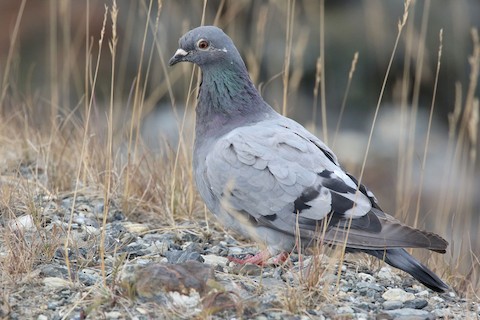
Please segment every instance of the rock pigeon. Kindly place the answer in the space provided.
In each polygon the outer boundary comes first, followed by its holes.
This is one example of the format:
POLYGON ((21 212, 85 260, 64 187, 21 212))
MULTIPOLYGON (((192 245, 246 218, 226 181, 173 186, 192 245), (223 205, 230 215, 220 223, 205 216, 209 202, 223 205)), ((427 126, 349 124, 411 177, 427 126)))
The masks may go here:
POLYGON ((279 254, 278 259, 284 261, 290 252, 318 244, 345 246, 347 252, 363 252, 383 260, 392 266, 407 272, 427 287, 435 291, 444 292, 449 288, 439 277, 409 254, 404 248, 423 248, 444 254, 449 243, 438 235, 407 226, 386 213, 380 208, 373 193, 342 169, 335 154, 319 139, 295 121, 281 115, 265 102, 250 79, 246 66, 232 41, 221 29, 214 26, 202 26, 189 31, 179 39, 179 47, 169 62, 170 67, 179 62, 190 62, 200 66, 202 79, 198 94, 193 161, 193 167, 197 188, 207 207, 225 227, 265 245, 267 249, 256 256, 236 262, 262 264, 271 256, 279 254))

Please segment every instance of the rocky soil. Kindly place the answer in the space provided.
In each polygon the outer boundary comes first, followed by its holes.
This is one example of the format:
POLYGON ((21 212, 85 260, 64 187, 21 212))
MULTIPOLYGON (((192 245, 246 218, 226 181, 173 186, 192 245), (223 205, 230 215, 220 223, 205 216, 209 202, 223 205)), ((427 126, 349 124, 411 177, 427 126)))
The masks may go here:
MULTIPOLYGON (((361 256, 347 255, 338 278, 338 256, 322 254, 314 256, 293 254, 286 264, 280 266, 272 264, 262 267, 250 265, 240 266, 228 260, 228 256, 240 257, 258 252, 257 246, 238 241, 217 228, 212 221, 177 221, 175 226, 165 224, 159 219, 127 218, 115 202, 110 203, 105 228, 102 228, 104 205, 102 198, 93 192, 79 192, 72 211, 73 195, 52 196, 37 186, 32 192, 32 203, 17 212, 8 212, 10 207, 2 205, 2 235, 0 245, 0 264, 2 272, 2 290, 0 306, 0 316, 6 319, 187 319, 195 318, 222 319, 442 319, 479 319, 480 307, 476 301, 462 298, 454 291, 438 294, 427 289, 407 275, 361 256)), ((13 182, 3 179, 0 185, 4 189, 13 182)))

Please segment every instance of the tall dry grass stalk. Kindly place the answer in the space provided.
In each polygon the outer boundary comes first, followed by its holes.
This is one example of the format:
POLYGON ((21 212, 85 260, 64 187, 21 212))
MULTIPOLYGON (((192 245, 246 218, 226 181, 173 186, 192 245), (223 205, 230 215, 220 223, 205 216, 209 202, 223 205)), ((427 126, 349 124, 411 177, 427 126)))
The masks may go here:
POLYGON ((405 153, 400 155, 405 166, 402 177, 400 177, 404 190, 402 194, 404 196, 399 201, 404 209, 400 214, 406 215, 411 209, 412 194, 407 191, 412 189, 415 180, 413 176, 413 166, 415 162, 415 139, 420 93, 420 86, 422 82, 423 69, 424 65, 425 45, 425 39, 428 26, 428 19, 430 11, 430 1, 428 0, 424 2, 422 14, 421 27, 417 47, 415 73, 413 88, 413 94, 411 104, 412 108, 407 117, 407 132, 405 153))
MULTIPOLYGON (((131 191, 130 186, 132 175, 134 175, 133 164, 137 159, 138 137, 138 128, 140 127, 141 119, 141 113, 144 101, 142 100, 141 87, 143 76, 143 62, 145 55, 145 51, 147 36, 149 28, 149 20, 151 16, 151 13, 153 2, 152 0, 149 3, 144 29, 138 66, 134 85, 133 104, 133 108, 129 124, 127 155, 127 164, 125 170, 125 179, 123 195, 124 199, 128 199, 131 191)), ((124 209, 129 210, 127 203, 124 203, 124 209)))
POLYGON ((105 286, 107 285, 106 280, 105 255, 105 243, 107 220, 110 207, 112 185, 114 153, 113 149, 114 145, 113 126, 114 118, 113 114, 114 110, 115 74, 116 67, 117 45, 118 41, 117 30, 118 8, 115 0, 113 0, 112 6, 110 10, 111 27, 112 31, 111 39, 109 41, 109 49, 111 56, 111 73, 110 96, 110 101, 108 109, 107 124, 107 139, 106 144, 107 153, 105 159, 104 186, 104 198, 102 228, 100 242, 100 257, 102 276, 105 286))
POLYGON ((320 25, 320 59, 319 63, 320 67, 317 67, 317 70, 320 74, 320 83, 321 103, 322 125, 323 140, 328 144, 328 128, 327 113, 325 81, 326 81, 325 76, 325 0, 320 0, 320 15, 319 19, 320 25))
POLYGON ((11 36, 10 41, 8 53, 5 63, 5 67, 3 76, 1 92, 0 99, 0 114, 3 114, 4 108, 3 109, 4 102, 7 92, 9 85, 10 70, 12 63, 13 56, 17 47, 16 45, 18 38, 19 29, 26 3, 26 0, 22 0, 20 7, 18 11, 17 17, 15 21, 15 25, 11 36))
MULTIPOLYGON (((78 193, 80 186, 82 172, 87 172, 89 163, 84 161, 89 158, 86 153, 89 142, 91 112, 94 99, 100 61, 102 51, 108 12, 107 8, 105 8, 102 27, 100 34, 100 38, 98 42, 98 53, 94 72, 93 81, 88 83, 91 89, 89 91, 91 95, 85 98, 89 101, 87 106, 85 122, 83 132, 83 138, 81 142, 81 148, 79 158, 80 160, 77 164, 77 168, 74 186, 72 204, 71 206, 70 217, 68 224, 67 235, 64 244, 65 260, 70 279, 73 280, 71 272, 71 267, 69 257, 69 241, 74 214, 75 206, 78 193)), ((85 59, 89 60, 88 55, 85 59)), ((87 7, 89 5, 87 1, 87 7)))
POLYGON ((295 8, 295 0, 288 0, 287 5, 286 23, 285 44, 286 44, 285 49, 284 61, 283 74, 283 92, 282 115, 287 116, 288 95, 288 91, 290 76, 290 63, 292 51, 293 31, 294 26, 295 8))
POLYGON ((334 133, 334 135, 332 143, 332 149, 336 148, 335 147, 336 139, 339 132, 340 126, 345 110, 347 99, 349 94, 352 81, 355 71, 358 60, 359 55, 358 51, 354 53, 354 56, 352 60, 350 71, 349 71, 347 84, 344 95, 342 101, 338 118, 334 133))
POLYGON ((421 169, 419 183, 419 189, 416 204, 415 216, 413 225, 417 227, 420 213, 420 204, 422 197, 422 192, 424 184, 425 172, 427 161, 427 157, 429 149, 430 137, 435 106, 439 75, 440 71, 441 64, 441 60, 443 45, 443 29, 441 29, 439 33, 439 44, 437 64, 434 87, 433 88, 433 93, 429 116, 425 141, 424 151, 421 165, 421 169))

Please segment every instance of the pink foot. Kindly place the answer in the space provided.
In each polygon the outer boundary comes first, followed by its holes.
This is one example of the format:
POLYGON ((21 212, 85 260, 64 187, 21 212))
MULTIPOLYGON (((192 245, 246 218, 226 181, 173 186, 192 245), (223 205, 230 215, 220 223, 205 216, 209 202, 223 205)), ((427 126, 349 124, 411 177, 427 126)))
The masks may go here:
MULTIPOLYGON (((265 266, 266 265, 268 260, 271 256, 271 255, 268 250, 264 250, 253 256, 249 256, 243 259, 237 258, 230 256, 227 257, 229 261, 236 262, 234 263, 241 264, 253 264, 261 266, 265 266)), ((273 264, 281 264, 287 260, 289 256, 290 255, 286 252, 282 252, 274 259, 273 264)))

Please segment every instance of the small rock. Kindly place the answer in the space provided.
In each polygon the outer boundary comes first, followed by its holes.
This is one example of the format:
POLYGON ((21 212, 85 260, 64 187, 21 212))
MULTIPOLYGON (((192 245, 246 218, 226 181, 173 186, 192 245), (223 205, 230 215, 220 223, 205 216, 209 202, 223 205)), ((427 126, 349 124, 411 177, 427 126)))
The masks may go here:
POLYGON ((52 302, 48 302, 47 307, 47 309, 51 310, 55 310, 57 308, 61 305, 61 302, 57 301, 50 301, 52 302))
POLYGON ((181 264, 151 264, 136 271, 132 285, 136 287, 136 291, 140 297, 147 298, 155 298, 158 293, 164 292, 177 291, 183 294, 188 294, 192 289, 201 294, 207 291, 209 286, 207 282, 214 279, 213 271, 212 267, 206 265, 195 261, 188 261, 181 264))
POLYGON ((356 313, 355 315, 355 319, 358 320, 367 320, 371 318, 367 315, 368 314, 363 313, 356 313))
MULTIPOLYGON (((359 309, 367 311, 374 310, 374 311, 378 308, 373 303, 369 303, 363 302, 362 303, 356 304, 355 307, 357 309, 359 309)), ((357 315, 358 317, 358 314, 357 315)))
POLYGON ((399 309, 391 310, 386 310, 385 313, 391 316, 395 319, 424 319, 426 320, 435 319, 435 317, 433 314, 423 310, 420 310, 408 308, 403 308, 399 309))
POLYGON ((390 301, 384 301, 382 305, 384 310, 392 310, 399 309, 403 307, 403 302, 396 300, 392 300, 390 301))
POLYGON ((68 270, 66 266, 59 265, 55 264, 44 264, 46 265, 42 265, 38 268, 40 269, 40 274, 46 277, 55 277, 62 276, 65 278, 69 277, 68 276, 68 270))
POLYGON ((193 261, 204 262, 204 260, 202 256, 197 252, 188 250, 172 250, 166 252, 165 255, 168 260, 168 262, 174 264, 183 263, 187 261, 193 261))
POLYGON ((447 308, 442 308, 438 309, 435 309, 430 312, 437 318, 443 318, 448 319, 452 318, 454 314, 453 313, 451 309, 447 308))
POLYGON ((430 293, 429 292, 428 290, 424 290, 419 292, 416 294, 417 297, 424 298, 428 297, 430 293))
POLYGON ((204 259, 204 263, 212 265, 220 265, 220 266, 224 267, 228 264, 229 260, 227 258, 215 255, 202 255, 203 259, 204 259))
POLYGON ((101 277, 96 270, 85 268, 78 272, 78 278, 81 283, 87 286, 91 286, 96 284, 97 283, 101 282, 102 278, 101 277))
POLYGON ((347 306, 342 306, 344 307, 339 307, 337 310, 337 314, 340 315, 347 315, 354 314, 354 310, 351 307, 347 306))
POLYGON ((358 276, 362 281, 369 283, 371 283, 375 282, 375 278, 372 275, 364 273, 358 273, 357 277, 358 276))
POLYGON ((410 301, 405 301, 404 306, 406 308, 422 309, 426 307, 428 304, 429 303, 425 300, 416 298, 418 299, 408 300, 410 301))
POLYGON ((228 249, 229 255, 239 255, 244 253, 244 249, 239 247, 231 247, 229 248, 228 249))
POLYGON ((148 253, 153 254, 165 255, 165 254, 170 248, 170 243, 162 241, 157 240, 153 242, 153 244, 146 248, 145 249, 148 253))
POLYGON ((381 291, 383 291, 383 288, 380 286, 374 283, 364 282, 363 281, 357 283, 356 286, 359 289, 368 289, 380 292, 381 291))
POLYGON ((169 292, 169 296, 170 296, 174 305, 178 307, 183 307, 187 309, 191 310, 197 307, 201 301, 200 294, 199 296, 198 292, 194 291, 189 295, 185 295, 175 291, 173 292, 169 292))
POLYGON ((143 224, 138 223, 126 222, 122 224, 123 225, 127 231, 128 231, 135 234, 140 234, 149 231, 149 227, 143 224))
POLYGON ((97 228, 93 226, 86 225, 82 225, 82 228, 87 234, 96 236, 100 235, 100 229, 97 228))
POLYGON ((396 300, 399 301, 404 302, 406 301, 415 299, 415 298, 414 294, 406 292, 403 290, 398 288, 394 288, 386 291, 382 296, 385 300, 390 301, 396 300))
POLYGON ((261 275, 264 271, 264 268, 255 264, 247 264, 243 265, 234 263, 233 264, 231 271, 234 274, 246 275, 251 276, 257 276, 261 275))
POLYGON ((48 287, 55 289, 59 288, 68 287, 70 286, 70 282, 61 278, 55 277, 47 277, 43 279, 43 284, 48 287))
POLYGON ((37 318, 37 320, 48 320, 48 317, 45 315, 39 315, 37 318))
POLYGON ((10 221, 9 222, 9 226, 12 231, 24 232, 29 231, 35 231, 36 229, 35 223, 33 217, 30 215, 24 215, 19 217, 18 217, 10 221))
POLYGON ((106 312, 105 315, 106 319, 117 319, 122 318, 122 313, 117 311, 109 311, 111 312, 106 312))
POLYGON ((389 282, 391 282, 395 281, 398 276, 394 274, 390 268, 386 267, 382 267, 378 273, 377 272, 377 277, 380 279, 385 280, 389 282))

